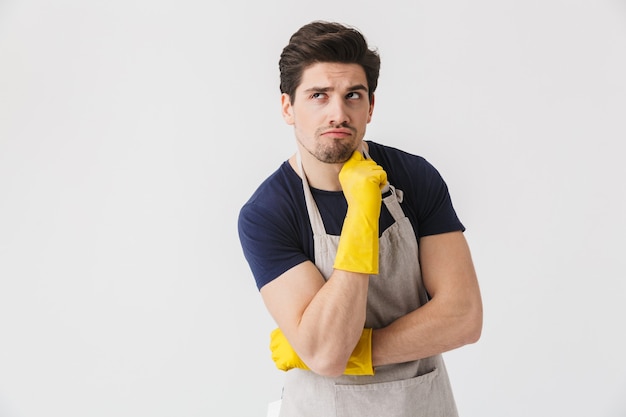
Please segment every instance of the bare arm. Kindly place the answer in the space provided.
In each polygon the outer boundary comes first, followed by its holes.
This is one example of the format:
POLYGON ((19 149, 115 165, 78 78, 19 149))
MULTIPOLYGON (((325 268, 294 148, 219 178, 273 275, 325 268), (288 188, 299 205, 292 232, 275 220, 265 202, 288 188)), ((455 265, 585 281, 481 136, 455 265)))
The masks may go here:
POLYGON ((482 327, 482 304, 480 292, 469 248, 462 232, 452 232, 443 234, 423 237, 420 242, 420 260, 425 287, 432 298, 428 303, 405 316, 398 319, 388 326, 373 332, 372 341, 372 356, 374 366, 411 361, 442 353, 479 340, 482 327))
POLYGON ((387 179, 386 172, 371 159, 366 160, 358 150, 342 166, 337 178, 348 204, 334 261, 335 268, 326 282, 315 265, 309 261, 297 265, 263 287, 261 294, 268 310, 299 357, 312 370, 320 375, 339 376, 346 370, 347 363, 362 334, 365 323, 369 274, 378 274, 378 223, 381 207, 381 190, 387 179))
POLYGON ((369 275, 338 270, 334 270, 329 279, 325 282, 320 272, 312 262, 304 262, 294 267, 261 288, 261 295, 268 310, 283 332, 298 355, 311 370, 321 375, 334 376, 341 375, 345 369, 346 364, 364 328, 369 275))

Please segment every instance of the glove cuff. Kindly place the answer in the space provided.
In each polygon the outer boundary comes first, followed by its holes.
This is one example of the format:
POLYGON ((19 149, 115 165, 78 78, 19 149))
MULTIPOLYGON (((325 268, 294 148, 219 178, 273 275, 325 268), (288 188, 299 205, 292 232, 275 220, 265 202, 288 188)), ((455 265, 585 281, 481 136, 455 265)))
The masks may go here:
POLYGON ((345 219, 342 230, 334 263, 334 268, 347 271, 369 274, 379 274, 379 260, 378 217, 375 218, 374 224, 370 224, 366 219, 348 215, 345 219))

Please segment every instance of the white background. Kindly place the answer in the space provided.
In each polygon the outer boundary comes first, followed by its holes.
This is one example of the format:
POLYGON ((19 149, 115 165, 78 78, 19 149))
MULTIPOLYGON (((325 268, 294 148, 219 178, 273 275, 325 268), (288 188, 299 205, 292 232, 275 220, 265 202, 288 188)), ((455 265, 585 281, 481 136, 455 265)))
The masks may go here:
POLYGON ((358 26, 383 56, 376 112, 366 137, 425 156, 445 177, 472 249, 484 298, 485 320, 482 340, 445 355, 462 417, 626 416, 625 270, 626 194, 623 149, 626 133, 626 2, 614 0, 355 1, 153 1, 5 0, 0 3, 0 417, 265 416, 267 403, 279 399, 283 374, 275 369, 269 355, 268 334, 275 327, 262 303, 240 249, 236 227, 237 212, 259 183, 296 149, 291 129, 280 119, 277 60, 281 50, 297 27, 314 19, 336 20, 358 26))

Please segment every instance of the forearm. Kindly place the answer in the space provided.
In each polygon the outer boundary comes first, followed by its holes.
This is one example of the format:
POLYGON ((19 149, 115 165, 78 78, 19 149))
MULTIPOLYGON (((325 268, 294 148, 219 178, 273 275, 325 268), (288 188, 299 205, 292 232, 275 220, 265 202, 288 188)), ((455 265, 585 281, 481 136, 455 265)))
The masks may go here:
POLYGON ((354 273, 340 270, 335 270, 329 279, 319 290, 306 307, 292 337, 294 347, 304 362, 315 372, 325 375, 339 375, 343 373, 347 361, 362 333, 365 321, 367 296, 369 278, 367 274, 354 273))
POLYGON ((477 341, 480 336, 482 325, 482 308, 479 300, 467 300, 455 303, 441 299, 435 298, 416 310, 398 319, 386 327, 374 331, 372 337, 372 360, 374 366, 379 366, 416 360, 442 353, 477 341))
MULTIPOLYGON (((331 376, 342 374, 351 355, 363 333, 365 323, 369 275, 378 273, 378 224, 381 206, 381 187, 386 181, 386 172, 372 160, 365 160, 359 152, 355 151, 342 167, 338 178, 348 205, 336 253, 333 262, 334 271, 326 282, 313 263, 307 261, 291 269, 267 285, 262 290, 267 307, 295 352, 308 368, 319 374, 331 376)), ((329 253, 320 253, 319 257, 329 257, 329 253)))

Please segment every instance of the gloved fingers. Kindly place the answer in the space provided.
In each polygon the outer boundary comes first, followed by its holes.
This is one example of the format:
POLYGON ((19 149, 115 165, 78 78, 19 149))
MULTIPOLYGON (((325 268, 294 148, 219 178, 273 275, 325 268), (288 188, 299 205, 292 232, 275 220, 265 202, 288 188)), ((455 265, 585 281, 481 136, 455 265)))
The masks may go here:
POLYGON ((303 361, 299 357, 279 327, 271 332, 270 339, 270 347, 272 359, 279 370, 286 371, 294 368, 309 369, 303 361))
POLYGON ((355 185, 355 183, 363 180, 384 186, 387 180, 387 173, 383 168, 374 161, 370 159, 366 160, 356 158, 355 160, 351 158, 343 166, 339 174, 339 179, 342 185, 348 187, 355 185))
POLYGON ((385 170, 384 172, 384 169, 378 165, 376 167, 377 180, 375 182, 380 186, 378 187, 382 190, 387 184, 387 174, 385 170))
POLYGON ((277 348, 285 337, 280 328, 275 328, 270 334, 270 349, 273 350, 277 348))

